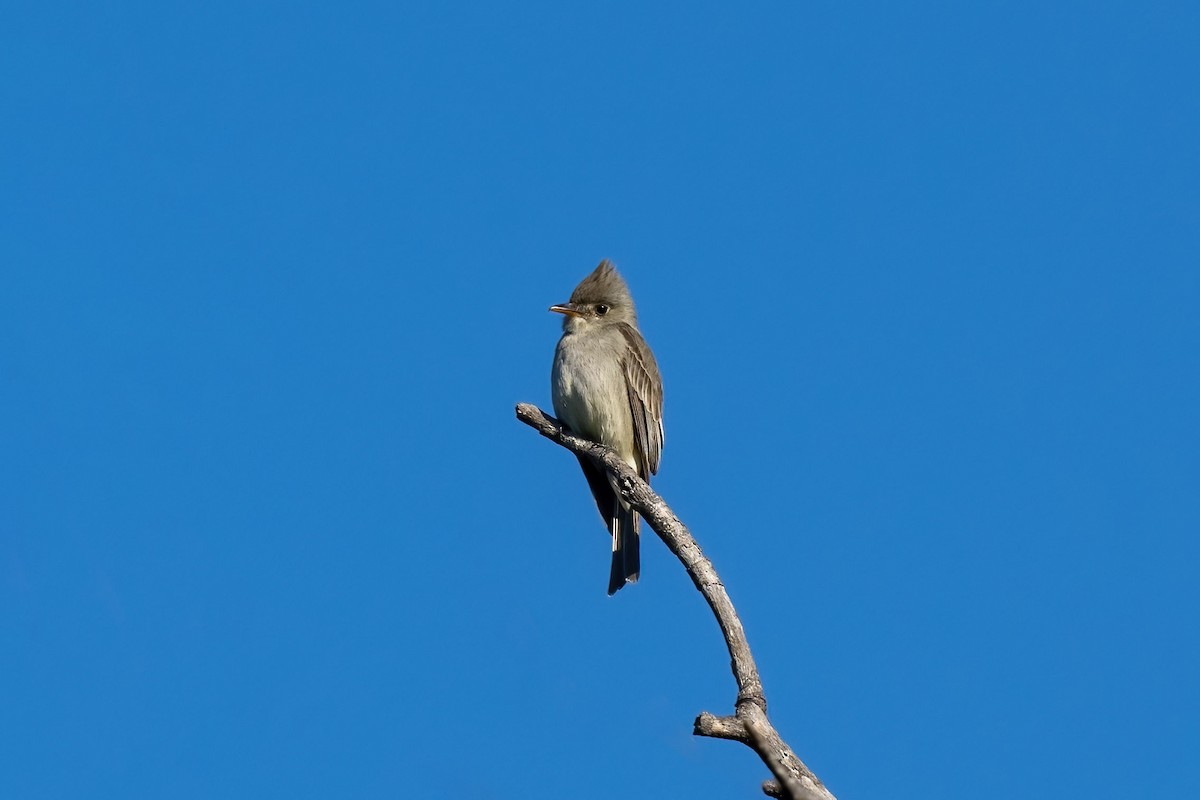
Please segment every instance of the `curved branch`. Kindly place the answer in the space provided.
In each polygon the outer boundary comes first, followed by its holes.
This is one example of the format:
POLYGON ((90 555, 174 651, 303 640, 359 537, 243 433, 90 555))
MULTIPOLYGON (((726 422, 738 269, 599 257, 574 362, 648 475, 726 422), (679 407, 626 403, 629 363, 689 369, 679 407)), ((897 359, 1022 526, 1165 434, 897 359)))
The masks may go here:
POLYGON ((635 508, 684 566, 689 576, 712 610, 723 634, 731 659, 731 668, 738 687, 734 717, 719 717, 705 712, 696 717, 694 735, 742 741, 756 752, 775 777, 775 781, 764 784, 764 793, 793 800, 836 800, 833 796, 784 742, 768 719, 764 690, 741 623, 730 599, 713 566, 688 530, 657 493, 609 448, 574 435, 534 405, 522 403, 516 406, 517 418, 557 444, 588 458, 617 478, 618 488, 623 499, 635 508))

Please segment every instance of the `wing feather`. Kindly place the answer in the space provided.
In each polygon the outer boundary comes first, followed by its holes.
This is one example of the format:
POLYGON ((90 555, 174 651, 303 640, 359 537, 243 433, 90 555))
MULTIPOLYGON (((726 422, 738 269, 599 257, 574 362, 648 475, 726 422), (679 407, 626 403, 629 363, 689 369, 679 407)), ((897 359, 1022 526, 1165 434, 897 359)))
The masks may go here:
POLYGON ((635 327, 622 323, 620 329, 627 342, 626 355, 623 366, 629 395, 629 403, 634 425, 635 445, 641 476, 648 481, 650 476, 657 473, 665 437, 662 423, 663 395, 661 376, 653 355, 643 338, 635 327))

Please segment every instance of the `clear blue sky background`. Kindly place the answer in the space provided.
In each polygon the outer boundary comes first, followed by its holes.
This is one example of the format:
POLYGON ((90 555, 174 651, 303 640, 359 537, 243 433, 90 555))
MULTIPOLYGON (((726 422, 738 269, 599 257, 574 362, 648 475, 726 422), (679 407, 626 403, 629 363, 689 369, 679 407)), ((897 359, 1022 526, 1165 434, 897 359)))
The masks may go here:
POLYGON ((515 401, 548 402, 548 372, 560 321, 546 311, 604 256, 614 258, 629 280, 666 380, 666 447, 657 486, 710 553, 744 616, 780 731, 841 798, 1055 798, 1191 797, 1200 789, 1200 590, 1200 12, 1196 3, 888 3, 640 3, 11 3, 3 16, 0 147, 0 797, 17 798, 754 797, 765 770, 744 747, 690 736, 696 712, 729 712, 735 692, 715 623, 659 541, 646 541, 642 583, 608 599, 606 537, 573 459, 513 419, 515 401))

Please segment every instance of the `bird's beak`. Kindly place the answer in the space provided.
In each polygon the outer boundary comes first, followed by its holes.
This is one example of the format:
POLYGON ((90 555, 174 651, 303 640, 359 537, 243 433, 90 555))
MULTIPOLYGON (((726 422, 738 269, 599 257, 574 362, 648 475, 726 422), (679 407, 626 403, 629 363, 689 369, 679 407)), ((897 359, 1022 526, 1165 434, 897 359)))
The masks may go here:
POLYGON ((572 303, 566 303, 550 306, 549 311, 562 314, 567 316, 578 317, 582 316, 583 314, 582 310, 572 303))

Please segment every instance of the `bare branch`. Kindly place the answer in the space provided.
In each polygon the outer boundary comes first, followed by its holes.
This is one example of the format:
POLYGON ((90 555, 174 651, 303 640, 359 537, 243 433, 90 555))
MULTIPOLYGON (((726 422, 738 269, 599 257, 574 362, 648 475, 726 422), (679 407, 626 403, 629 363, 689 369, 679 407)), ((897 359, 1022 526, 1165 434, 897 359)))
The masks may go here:
POLYGON ((719 738, 748 743, 749 739, 749 734, 744 724, 735 716, 718 717, 708 712, 702 712, 696 719, 694 725, 694 735, 714 738, 719 738))
POLYGON ((636 509, 684 566, 689 576, 714 613, 730 654, 732 671, 738 688, 734 716, 718 717, 704 711, 696 718, 694 730, 696 735, 741 741, 753 749, 776 778, 763 785, 764 793, 792 800, 836 800, 833 796, 783 741, 767 717, 764 690, 740 620, 719 576, 686 527, 656 493, 610 449, 574 435, 534 405, 522 403, 516 406, 517 418, 557 444, 588 458, 617 478, 619 492, 624 500, 636 509))

